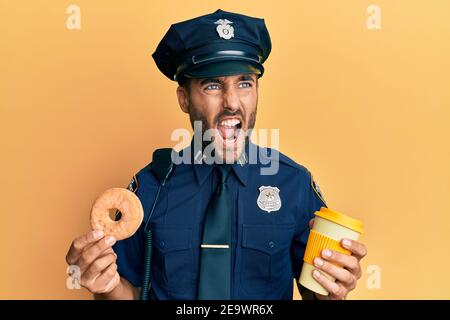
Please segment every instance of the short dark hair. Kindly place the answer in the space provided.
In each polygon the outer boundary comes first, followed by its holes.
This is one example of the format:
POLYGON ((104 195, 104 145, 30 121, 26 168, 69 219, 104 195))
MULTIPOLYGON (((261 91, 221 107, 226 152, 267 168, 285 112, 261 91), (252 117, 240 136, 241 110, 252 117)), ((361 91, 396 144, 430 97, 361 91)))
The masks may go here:
POLYGON ((190 90, 191 79, 183 76, 181 77, 180 77, 178 81, 177 81, 179 85, 180 86, 184 88, 189 92, 190 90))

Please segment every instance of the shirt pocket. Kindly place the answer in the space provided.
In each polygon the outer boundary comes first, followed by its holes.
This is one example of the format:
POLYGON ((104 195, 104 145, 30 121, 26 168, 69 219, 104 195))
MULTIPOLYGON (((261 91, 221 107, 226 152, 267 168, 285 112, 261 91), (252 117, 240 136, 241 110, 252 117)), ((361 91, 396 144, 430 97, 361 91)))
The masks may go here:
POLYGON ((278 225, 256 225, 244 224, 243 229, 241 263, 241 290, 248 294, 259 295, 256 297, 261 298, 279 287, 284 287, 289 284, 293 280, 292 269, 292 265, 290 257, 290 247, 292 240, 294 228, 294 224, 278 225))
POLYGON ((161 272, 167 289, 174 299, 192 298, 195 294, 195 275, 192 246, 192 228, 184 226, 170 226, 166 225, 155 228, 154 233, 154 248, 156 248, 160 268, 162 268, 161 272))

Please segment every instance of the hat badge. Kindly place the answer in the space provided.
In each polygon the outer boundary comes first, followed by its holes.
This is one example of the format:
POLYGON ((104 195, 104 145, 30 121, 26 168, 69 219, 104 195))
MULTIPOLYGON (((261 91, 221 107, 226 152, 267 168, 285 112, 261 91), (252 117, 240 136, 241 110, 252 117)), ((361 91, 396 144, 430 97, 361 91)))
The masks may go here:
POLYGON ((220 38, 222 38, 228 40, 234 37, 234 28, 229 24, 232 24, 232 22, 226 19, 220 19, 215 22, 218 26, 217 25, 216 30, 218 33, 220 38))
POLYGON ((279 194, 280 190, 276 187, 268 186, 260 186, 259 189, 260 193, 257 200, 257 204, 260 209, 268 212, 269 213, 273 211, 278 211, 281 207, 281 200, 279 194))

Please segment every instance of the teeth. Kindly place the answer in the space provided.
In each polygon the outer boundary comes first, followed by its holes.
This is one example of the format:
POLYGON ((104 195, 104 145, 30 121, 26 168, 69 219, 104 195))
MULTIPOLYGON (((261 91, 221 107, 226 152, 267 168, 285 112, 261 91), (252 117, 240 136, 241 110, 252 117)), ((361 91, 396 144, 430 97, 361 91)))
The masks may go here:
POLYGON ((220 123, 221 126, 232 127, 236 126, 241 123, 240 122, 240 121, 236 119, 228 119, 230 120, 225 120, 220 123))

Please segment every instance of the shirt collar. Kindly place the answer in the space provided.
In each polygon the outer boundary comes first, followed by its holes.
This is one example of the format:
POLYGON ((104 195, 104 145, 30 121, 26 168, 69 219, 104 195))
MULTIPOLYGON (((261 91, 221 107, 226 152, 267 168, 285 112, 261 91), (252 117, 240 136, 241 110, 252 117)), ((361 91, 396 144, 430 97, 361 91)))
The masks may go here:
MULTIPOLYGON (((188 148, 191 148, 191 157, 192 163, 197 181, 201 186, 211 173, 214 167, 214 164, 208 164, 203 162, 204 156, 201 150, 198 150, 194 155, 194 137, 191 143, 188 148)), ((250 140, 246 144, 245 149, 238 161, 230 165, 232 168, 239 181, 245 186, 247 184, 248 178, 249 162, 248 155, 250 140)))

